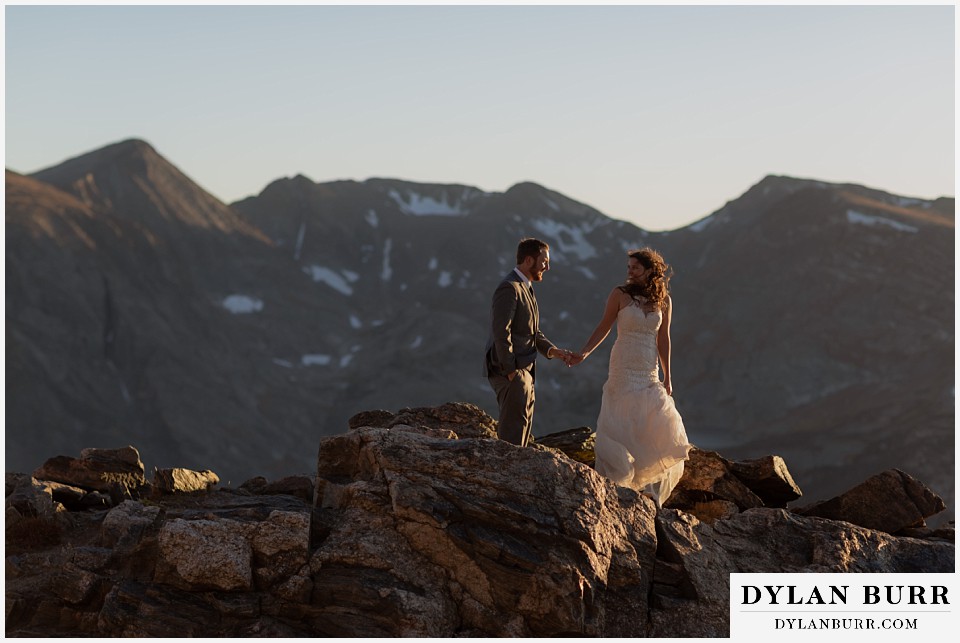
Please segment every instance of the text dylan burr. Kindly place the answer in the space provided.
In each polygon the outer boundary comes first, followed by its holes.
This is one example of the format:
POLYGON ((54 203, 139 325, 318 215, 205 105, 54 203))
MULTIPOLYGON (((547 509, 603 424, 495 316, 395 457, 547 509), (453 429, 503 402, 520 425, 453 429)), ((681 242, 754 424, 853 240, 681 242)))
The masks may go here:
MULTIPOLYGON (((762 586, 743 585, 743 605, 754 605, 765 599, 765 604, 774 605, 826 605, 847 604, 849 586, 844 585, 840 586, 830 585, 825 589, 814 586, 811 590, 801 589, 794 585, 780 586, 766 585, 762 586)), ((863 598, 862 605, 949 605, 947 587, 935 585, 928 586, 916 585, 864 585, 863 590, 863 598)))

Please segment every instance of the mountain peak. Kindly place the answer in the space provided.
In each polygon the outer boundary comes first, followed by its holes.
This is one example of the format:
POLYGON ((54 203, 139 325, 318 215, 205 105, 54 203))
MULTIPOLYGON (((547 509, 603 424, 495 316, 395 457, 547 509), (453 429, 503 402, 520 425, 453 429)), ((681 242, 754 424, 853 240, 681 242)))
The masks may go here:
POLYGON ((129 138, 100 149, 104 150, 112 148, 117 150, 133 152, 144 154, 151 153, 156 154, 156 149, 146 141, 138 138, 129 138))
POLYGON ((191 226, 219 229, 224 232, 236 232, 263 240, 263 235, 238 218, 236 214, 194 182, 144 140, 136 138, 130 138, 69 159, 57 165, 32 174, 31 178, 56 187, 76 197, 87 206, 109 210, 137 219, 149 228, 163 221, 178 220, 191 226))
POLYGON ((130 138, 68 159, 57 165, 35 172, 31 176, 39 180, 65 189, 77 180, 108 168, 118 167, 129 173, 137 174, 146 173, 148 168, 160 165, 171 165, 148 143, 142 139, 130 138))
POLYGON ((542 195, 550 191, 540 184, 530 181, 523 181, 515 184, 508 189, 505 194, 522 195, 542 195))

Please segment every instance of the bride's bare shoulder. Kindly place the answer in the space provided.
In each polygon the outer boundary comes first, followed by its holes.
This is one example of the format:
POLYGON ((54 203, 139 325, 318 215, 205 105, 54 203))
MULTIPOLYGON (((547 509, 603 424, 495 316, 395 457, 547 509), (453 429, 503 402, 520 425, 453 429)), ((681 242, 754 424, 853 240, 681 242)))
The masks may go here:
POLYGON ((632 301, 630 295, 626 293, 620 285, 613 287, 608 297, 608 301, 616 301, 618 305, 618 309, 621 309, 629 305, 632 301))

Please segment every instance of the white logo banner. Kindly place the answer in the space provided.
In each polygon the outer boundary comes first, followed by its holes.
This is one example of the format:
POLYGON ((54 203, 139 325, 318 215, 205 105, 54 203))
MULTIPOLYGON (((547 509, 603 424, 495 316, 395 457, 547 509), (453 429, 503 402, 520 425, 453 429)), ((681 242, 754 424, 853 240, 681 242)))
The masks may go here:
POLYGON ((777 574, 750 574, 736 573, 730 575, 730 635, 733 640, 755 640, 759 637, 775 636, 779 639, 873 641, 886 637, 903 641, 905 636, 928 637, 957 629, 955 602, 959 599, 955 574, 919 573, 899 574, 815 573, 777 574))

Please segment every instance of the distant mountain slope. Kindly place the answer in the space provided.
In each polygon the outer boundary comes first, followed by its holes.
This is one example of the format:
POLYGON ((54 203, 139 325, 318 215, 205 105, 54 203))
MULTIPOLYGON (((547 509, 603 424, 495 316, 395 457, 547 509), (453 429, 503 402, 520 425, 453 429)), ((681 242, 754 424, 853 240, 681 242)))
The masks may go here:
POLYGON ((814 482, 804 488, 816 496, 825 483, 847 484, 860 474, 893 466, 927 471, 945 493, 953 494, 954 364, 950 356, 954 349, 954 228, 951 200, 919 202, 860 187, 769 177, 705 221, 668 236, 667 245, 680 270, 674 298, 678 300, 676 377, 689 422, 740 454, 758 449, 773 449, 804 468, 814 482), (683 315, 684 306, 697 314, 683 315))
MULTIPOLYGON (((142 141, 125 141, 26 177, 7 172, 7 331, 8 353, 7 469, 30 470, 58 444, 61 451, 129 443, 164 456, 160 466, 222 467, 223 480, 307 471, 319 436, 342 431, 349 416, 361 410, 472 401, 495 412, 495 399, 480 371, 493 287, 512 268, 517 240, 534 235, 550 242, 553 266, 538 290, 544 332, 559 345, 578 349, 599 319, 607 293, 624 278, 627 249, 652 244, 675 266, 674 379, 677 401, 693 442, 740 457, 773 452, 783 454, 809 498, 895 465, 926 481, 953 506, 954 200, 918 201, 859 186, 769 176, 701 222, 668 233, 650 233, 534 183, 521 183, 500 194, 461 185, 430 185, 387 179, 316 183, 302 176, 274 181, 258 195, 227 206, 210 196, 142 141)), ((555 361, 538 370, 536 434, 595 424, 612 336, 594 356, 573 370, 555 361)))

